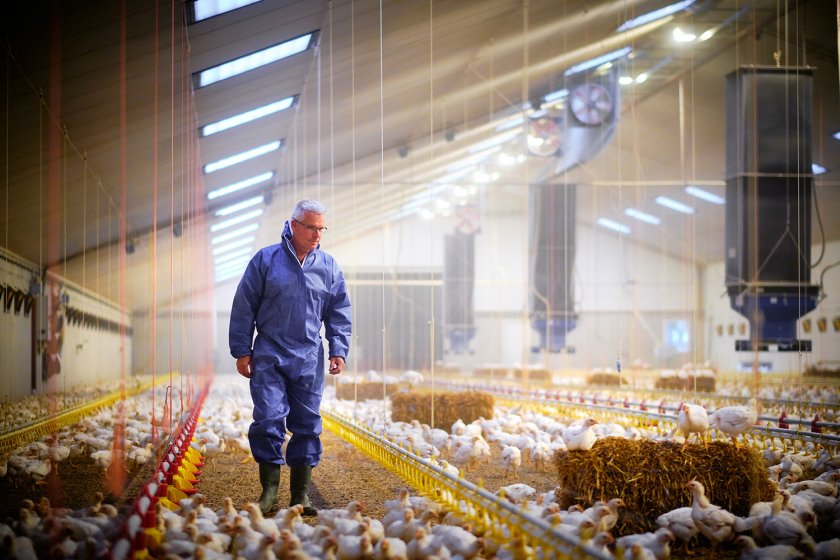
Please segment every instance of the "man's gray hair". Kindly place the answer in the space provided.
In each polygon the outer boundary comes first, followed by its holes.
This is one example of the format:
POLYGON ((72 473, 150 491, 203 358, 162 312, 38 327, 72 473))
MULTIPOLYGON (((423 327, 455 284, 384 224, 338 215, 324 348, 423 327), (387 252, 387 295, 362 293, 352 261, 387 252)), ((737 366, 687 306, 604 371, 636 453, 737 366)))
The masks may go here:
POLYGON ((325 215, 327 211, 326 207, 319 202, 313 199, 303 199, 296 203, 292 213, 292 218, 295 219, 300 220, 304 218, 304 213, 309 212, 321 215, 325 215))

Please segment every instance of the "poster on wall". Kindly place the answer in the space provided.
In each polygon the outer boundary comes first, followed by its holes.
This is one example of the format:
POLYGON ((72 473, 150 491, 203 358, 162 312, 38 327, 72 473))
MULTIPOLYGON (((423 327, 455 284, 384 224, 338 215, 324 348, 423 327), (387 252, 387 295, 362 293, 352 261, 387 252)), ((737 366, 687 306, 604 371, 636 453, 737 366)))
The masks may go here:
POLYGON ((47 312, 46 331, 44 340, 42 361, 43 367, 42 379, 46 381, 61 373, 61 359, 65 334, 65 319, 67 295, 63 285, 53 277, 47 276, 46 282, 47 286, 46 293, 47 300, 46 305, 47 312))

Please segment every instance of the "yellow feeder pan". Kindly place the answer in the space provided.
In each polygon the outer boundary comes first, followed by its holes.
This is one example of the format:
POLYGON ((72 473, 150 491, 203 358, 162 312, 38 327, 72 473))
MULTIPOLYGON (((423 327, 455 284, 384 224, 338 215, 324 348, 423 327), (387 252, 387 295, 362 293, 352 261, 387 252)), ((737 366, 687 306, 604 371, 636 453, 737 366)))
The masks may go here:
POLYGON ((160 544, 162 540, 163 536, 161 532, 157 528, 151 527, 144 530, 145 534, 145 540, 147 549, 150 548, 157 548, 160 544))
POLYGON ((173 483, 176 489, 179 490, 183 493, 185 498, 190 494, 194 493, 198 490, 187 480, 176 474, 173 478, 173 483))
POLYGON ((185 492, 173 485, 169 485, 167 489, 167 498, 176 505, 176 509, 180 507, 180 501, 184 499, 188 498, 188 496, 185 492))

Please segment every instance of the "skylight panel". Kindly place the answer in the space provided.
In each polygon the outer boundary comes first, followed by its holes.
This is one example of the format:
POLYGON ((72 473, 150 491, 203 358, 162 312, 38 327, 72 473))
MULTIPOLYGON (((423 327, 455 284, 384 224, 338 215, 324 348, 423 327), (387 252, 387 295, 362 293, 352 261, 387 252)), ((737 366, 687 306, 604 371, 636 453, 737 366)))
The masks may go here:
POLYGON ((218 222, 212 225, 210 229, 211 232, 215 232, 249 220, 258 217, 263 214, 264 210, 259 208, 232 218, 218 222))
POLYGON ((307 50, 310 46, 315 33, 310 33, 241 57, 211 68, 201 71, 198 78, 198 87, 204 87, 226 79, 283 59, 307 50))
POLYGON ((214 245, 225 242, 245 234, 250 233, 258 229, 259 224, 253 223, 245 226, 217 236, 211 239, 211 244, 214 245))
POLYGON ((548 94, 544 97, 544 103, 551 103, 559 100, 568 96, 569 90, 565 88, 552 92, 548 94))
POLYGON ((273 114, 291 107, 295 99, 294 95, 274 102, 242 113, 237 115, 214 122, 204 126, 201 130, 202 136, 208 136, 258 119, 273 114))
POLYGON ((225 281, 239 277, 241 274, 241 269, 236 269, 227 272, 221 273, 216 273, 215 280, 216 283, 220 283, 225 281))
POLYGON ((598 224, 605 228, 624 234, 629 234, 631 231, 629 227, 625 225, 606 218, 599 218, 597 221, 598 224))
POLYGON ((193 4, 193 21, 196 22, 255 3, 260 0, 194 0, 193 4))
POLYGON ((240 247, 250 244, 256 240, 256 236, 252 235, 217 247, 212 250, 213 256, 219 255, 240 247))
POLYGON ((701 189, 694 186, 687 186, 684 191, 690 195, 700 199, 714 204, 721 205, 725 204, 725 198, 713 193, 701 189))
POLYGON ((244 256, 248 256, 250 258, 252 248, 249 246, 243 248, 232 251, 220 256, 215 259, 215 263, 217 267, 222 264, 233 260, 238 259, 244 256))
POLYGON ((250 259, 247 255, 244 257, 240 257, 223 264, 217 264, 215 268, 216 275, 219 275, 234 271, 243 271, 247 265, 250 259))
POLYGON ((263 203, 264 199, 264 195, 260 195, 245 200, 241 202, 224 207, 218 210, 214 214, 216 217, 225 216, 239 211, 240 210, 263 203))
POLYGON ((567 76, 601 66, 601 65, 621 58, 628 55, 632 51, 632 47, 625 47, 600 56, 599 56, 572 66, 565 71, 563 75, 567 76))
POLYGON ((628 208, 623 212, 627 215, 641 221, 654 225, 659 225, 662 221, 657 217, 652 215, 633 208, 628 208))
POLYGON ((626 21, 618 27, 617 32, 627 31, 654 21, 667 17, 684 10, 694 4, 695 0, 683 0, 644 14, 626 21))
POLYGON ((676 211, 686 214, 694 214, 694 208, 690 206, 674 200, 663 196, 659 196, 655 198, 655 202, 663 206, 676 211))
POLYGON ((214 172, 265 154, 279 149, 282 144, 282 141, 274 141, 267 144, 260 146, 251 149, 208 164, 204 166, 204 171, 206 175, 214 172))
POLYGON ((209 192, 207 195, 208 200, 212 200, 259 184, 269 180, 274 176, 274 171, 270 172, 266 172, 255 176, 209 192))

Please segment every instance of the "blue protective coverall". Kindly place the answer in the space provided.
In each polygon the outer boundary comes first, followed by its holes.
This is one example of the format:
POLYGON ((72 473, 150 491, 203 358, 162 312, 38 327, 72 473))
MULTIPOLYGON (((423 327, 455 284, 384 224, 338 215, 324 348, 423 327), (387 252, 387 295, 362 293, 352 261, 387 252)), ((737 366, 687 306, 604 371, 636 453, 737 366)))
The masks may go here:
POLYGON ((322 424, 319 409, 325 382, 325 363, 320 329, 323 323, 330 356, 347 357, 351 327, 350 303, 343 275, 333 257, 317 248, 308 253, 303 263, 299 263, 291 243, 291 227, 286 221, 282 242, 262 249, 251 260, 237 288, 232 307, 229 331, 230 352, 234 358, 251 355, 250 391, 254 405, 253 420, 248 433, 252 453, 257 463, 286 464, 294 466, 317 466, 323 449, 320 439, 322 424), (292 434, 287 446, 284 462, 282 449, 287 427, 292 434))

